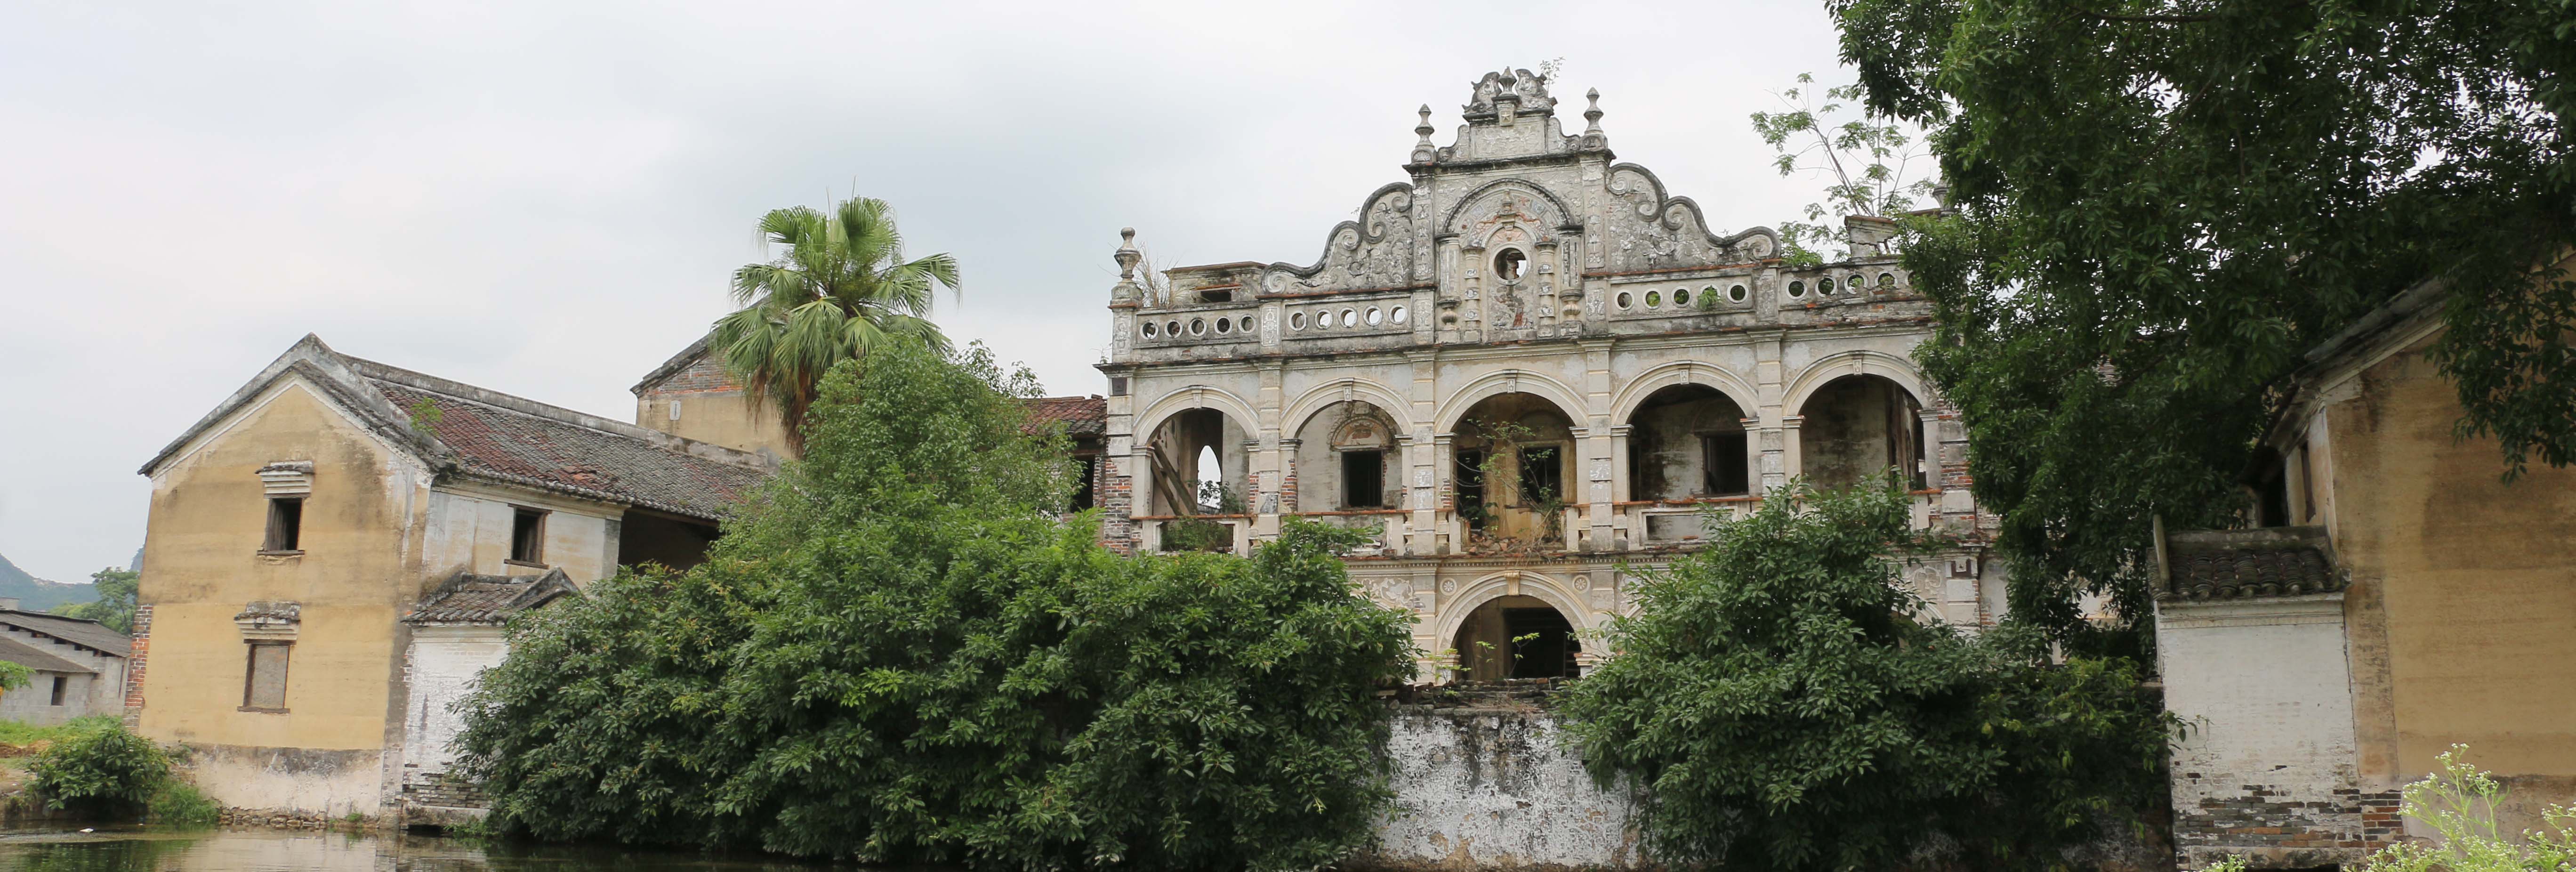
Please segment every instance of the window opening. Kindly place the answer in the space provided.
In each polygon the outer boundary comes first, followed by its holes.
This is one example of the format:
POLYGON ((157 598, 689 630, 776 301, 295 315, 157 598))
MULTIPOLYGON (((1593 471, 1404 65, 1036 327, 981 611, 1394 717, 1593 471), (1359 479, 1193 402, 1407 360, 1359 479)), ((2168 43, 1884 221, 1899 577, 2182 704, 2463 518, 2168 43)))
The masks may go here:
POLYGON ((1520 468, 1520 503, 1533 507, 1563 497, 1560 451, 1556 446, 1523 448, 1519 454, 1520 468))
POLYGON ((1202 448, 1196 463, 1197 489, 1196 498, 1200 514, 1223 513, 1224 490, 1222 463, 1213 445, 1202 448))
POLYGON ((1817 285, 1817 292, 1821 295, 1829 295, 1833 293, 1834 289, 1834 281, 1829 277, 1819 279, 1817 285))
POLYGON ((1344 490, 1343 509, 1384 508, 1384 454, 1378 451, 1346 451, 1341 453, 1344 490))
POLYGON ((1912 446, 1915 450, 1908 464, 1914 471, 1912 477, 1912 487, 1916 490, 1929 489, 1928 478, 1929 471, 1923 457, 1923 448, 1927 446, 1924 422, 1918 415, 1913 421, 1913 435, 1912 446))
POLYGON ((50 705, 57 706, 63 705, 65 701, 68 679, 62 676, 57 676, 52 678, 50 698, 50 705))
POLYGON ((542 564, 543 558, 544 521, 547 513, 542 510, 521 508, 515 510, 513 523, 510 561, 529 564, 542 564))
POLYGON ((1748 290, 1745 285, 1737 284, 1730 287, 1728 294, 1731 301, 1741 303, 1748 297, 1748 290))
POLYGON ((1748 446, 1747 434, 1741 431, 1706 434, 1702 436, 1703 466, 1705 473, 1705 492, 1714 495, 1739 495, 1749 493, 1748 446))
POLYGON ((1803 297, 1805 293, 1805 283, 1802 281, 1793 281, 1789 283, 1787 291, 1788 295, 1794 298, 1803 297))
POLYGON ((1224 303, 1233 301, 1233 293, 1232 290, 1204 290, 1197 293, 1202 302, 1215 303, 1224 303))
POLYGON ((1484 473, 1485 451, 1468 449, 1456 451, 1453 478, 1455 489, 1455 507, 1458 515, 1468 520, 1472 528, 1482 530, 1486 522, 1485 512, 1486 500, 1484 473))
POLYGON ((300 522, 303 497, 276 497, 270 499, 267 529, 262 551, 271 552, 300 552, 300 522))
POLYGON ((286 683, 291 643, 256 641, 249 643, 243 709, 253 711, 286 712, 286 683))
POLYGON ((1526 255, 1518 249, 1505 249, 1496 255, 1494 262, 1495 275, 1499 280, 1508 282, 1516 281, 1521 277, 1526 255))
POLYGON ((1677 288, 1673 293, 1672 299, 1676 306, 1686 305, 1689 301, 1691 296, 1690 291, 1686 288, 1677 288))

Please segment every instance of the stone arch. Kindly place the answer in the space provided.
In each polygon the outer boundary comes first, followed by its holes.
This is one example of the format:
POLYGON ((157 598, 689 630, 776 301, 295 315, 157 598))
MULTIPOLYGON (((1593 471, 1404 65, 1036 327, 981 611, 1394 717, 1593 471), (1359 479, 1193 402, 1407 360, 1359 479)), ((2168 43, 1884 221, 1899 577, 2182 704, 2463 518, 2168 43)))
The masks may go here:
POLYGON ((1410 436, 1416 424, 1411 418, 1411 403, 1401 399, 1398 393, 1384 384, 1360 377, 1339 377, 1310 389, 1289 405, 1281 423, 1284 432, 1292 434, 1300 431, 1312 417, 1345 400, 1358 400, 1368 402, 1382 410, 1393 420, 1399 435, 1410 436))
POLYGON ((1758 404, 1758 391, 1740 377, 1721 367, 1698 361, 1681 361, 1651 368, 1629 382, 1614 398, 1610 421, 1614 426, 1629 423, 1642 405, 1658 391, 1676 385, 1700 385, 1712 388, 1725 395, 1741 409, 1768 422, 1774 417, 1758 404))
POLYGON ((1129 433, 1139 439, 1148 439, 1173 415, 1195 408, 1213 408, 1233 419, 1247 433, 1260 434, 1259 417, 1251 405, 1238 396, 1224 389, 1201 385, 1192 385, 1168 392, 1137 415, 1129 433))
POLYGON ((1928 382, 1908 359, 1897 355, 1871 350, 1849 350, 1828 355, 1811 363, 1790 380, 1781 407, 1783 415, 1796 415, 1817 390, 1839 378, 1851 375, 1872 375, 1884 377, 1909 393, 1917 405, 1928 408, 1934 405, 1936 398, 1930 391, 1928 382))
POLYGON ((1509 369, 1487 374, 1471 381, 1444 401, 1434 421, 1439 432, 1453 432, 1468 412, 1485 399, 1505 393, 1528 393, 1553 403, 1578 429, 1590 426, 1591 417, 1580 393, 1550 376, 1527 370, 1509 369))
POLYGON ((1568 582, 1544 572, 1521 569, 1495 571, 1461 584, 1455 594, 1443 594, 1432 620, 1435 641, 1454 639, 1466 617, 1486 603, 1512 593, 1513 581, 1519 581, 1519 593, 1542 600, 1565 616, 1578 632, 1597 630, 1603 621, 1582 601, 1582 592, 1573 591, 1568 582))
POLYGON ((1457 224, 1462 215, 1493 192, 1507 188, 1522 189, 1534 194, 1547 204, 1555 213, 1551 216, 1542 216, 1541 226, 1554 229, 1565 229, 1575 225, 1577 213, 1567 205, 1565 201, 1544 186, 1522 178, 1506 178, 1489 182, 1474 189, 1458 199, 1442 217, 1440 223, 1435 225, 1437 233, 1453 233, 1464 232, 1457 224))

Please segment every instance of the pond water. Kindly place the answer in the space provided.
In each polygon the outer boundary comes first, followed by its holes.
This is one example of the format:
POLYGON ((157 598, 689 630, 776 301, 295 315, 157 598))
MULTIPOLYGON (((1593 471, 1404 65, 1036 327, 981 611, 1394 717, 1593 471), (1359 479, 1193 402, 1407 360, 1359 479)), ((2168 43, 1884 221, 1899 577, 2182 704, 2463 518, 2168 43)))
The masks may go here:
POLYGON ((641 870, 653 872, 813 872, 843 867, 759 857, 721 856, 689 852, 622 849, 618 847, 496 844, 421 835, 214 829, 175 831, 129 828, 104 828, 88 833, 53 830, 0 830, 0 869, 12 872, 283 872, 287 870, 334 872, 583 872, 590 870, 641 870))

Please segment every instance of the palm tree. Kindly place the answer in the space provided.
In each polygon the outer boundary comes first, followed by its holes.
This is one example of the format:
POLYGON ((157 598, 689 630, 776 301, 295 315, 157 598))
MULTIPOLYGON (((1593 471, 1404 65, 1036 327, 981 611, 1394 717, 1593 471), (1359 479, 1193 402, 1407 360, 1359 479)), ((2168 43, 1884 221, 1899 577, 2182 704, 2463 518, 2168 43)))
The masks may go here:
POLYGON ((932 307, 935 285, 957 291, 959 282, 957 262, 945 252, 906 262, 891 207, 882 200, 861 197, 841 202, 828 214, 806 207, 772 210, 757 225, 765 241, 785 246, 785 251, 770 262, 749 264, 736 270, 730 291, 739 309, 715 321, 712 345, 728 370, 757 399, 768 400, 784 420, 792 444, 802 449, 801 422, 817 395, 822 376, 834 365, 895 336, 919 337, 944 353, 950 343, 926 317, 932 307))

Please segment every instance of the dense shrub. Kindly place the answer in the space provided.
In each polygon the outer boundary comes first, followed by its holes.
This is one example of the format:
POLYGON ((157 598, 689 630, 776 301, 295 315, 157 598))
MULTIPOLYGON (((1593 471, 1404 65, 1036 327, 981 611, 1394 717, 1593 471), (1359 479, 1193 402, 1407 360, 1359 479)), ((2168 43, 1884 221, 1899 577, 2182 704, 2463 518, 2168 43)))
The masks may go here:
POLYGON ((1375 750, 1386 723, 1371 691, 1412 673, 1408 615, 1360 599, 1334 555, 1350 534, 1299 524, 1249 559, 1207 554, 1129 559, 1100 549, 1089 517, 1061 524, 1047 515, 1072 477, 1060 443, 1021 432, 1026 377, 1005 377, 980 350, 953 361, 908 344, 891 344, 832 374, 807 428, 807 458, 786 468, 732 524, 706 563, 689 571, 618 575, 516 624, 513 653, 466 702, 461 765, 493 794, 493 828, 546 838, 724 845, 879 862, 950 862, 982 867, 1313 868, 1354 848, 1389 795, 1375 750))
POLYGON ((121 725, 111 724, 75 732, 51 744, 29 764, 30 786, 44 797, 49 808, 97 817, 127 817, 139 815, 171 779, 168 757, 148 740, 125 730, 121 725))
POLYGON ((1626 776, 1643 789, 1645 833, 1658 860, 1723 869, 1830 870, 1888 868, 1947 856, 1979 868, 2047 868, 2060 861, 2060 849, 2089 839, 2161 796, 2161 761, 2170 719, 2140 691, 2138 669, 2128 661, 2079 659, 2054 664, 2038 633, 2011 625, 1971 639, 1935 621, 1917 621, 1925 606, 1898 583, 1899 555, 1931 544, 1909 531, 1906 495, 1893 486, 1814 494, 1795 484, 1740 522, 1711 519, 1712 545, 1644 578, 1636 589, 1639 612, 1611 624, 1608 642, 1619 654, 1573 685, 1563 706, 1572 739, 1604 783, 1626 776))
POLYGON ((190 784, 172 777, 150 799, 144 818, 150 824, 176 826, 205 826, 217 823, 222 811, 222 806, 190 784))

